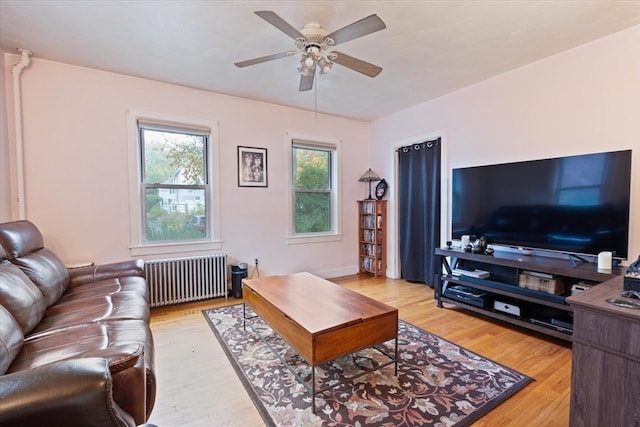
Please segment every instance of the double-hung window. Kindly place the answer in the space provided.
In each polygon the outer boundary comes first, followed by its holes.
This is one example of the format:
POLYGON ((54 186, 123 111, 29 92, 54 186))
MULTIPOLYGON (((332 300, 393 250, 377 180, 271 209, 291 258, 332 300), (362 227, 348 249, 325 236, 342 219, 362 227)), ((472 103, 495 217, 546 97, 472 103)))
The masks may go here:
POLYGON ((291 219, 290 242, 334 240, 340 237, 339 202, 338 186, 339 174, 339 143, 316 142, 297 139, 292 139, 291 144, 291 219))
POLYGON ((135 225, 132 234, 132 251, 136 254, 179 252, 186 250, 208 249, 217 248, 210 245, 217 236, 217 214, 218 204, 213 183, 218 163, 212 158, 218 154, 213 148, 215 136, 210 126, 200 124, 172 122, 144 117, 135 117, 136 142, 135 147, 136 171, 136 186, 132 200, 132 221, 135 225))

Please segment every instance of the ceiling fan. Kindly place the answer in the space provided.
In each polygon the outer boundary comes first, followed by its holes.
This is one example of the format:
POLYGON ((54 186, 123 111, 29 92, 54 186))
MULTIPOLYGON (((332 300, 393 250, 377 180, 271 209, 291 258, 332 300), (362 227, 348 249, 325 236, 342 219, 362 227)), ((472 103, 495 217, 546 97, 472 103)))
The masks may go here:
POLYGON ((254 13, 280 30, 295 40, 296 49, 234 63, 238 67, 245 67, 301 53, 300 66, 298 70, 301 74, 299 91, 308 91, 313 87, 314 79, 317 67, 322 75, 330 71, 334 63, 341 65, 370 77, 375 77, 382 71, 380 67, 337 51, 328 51, 334 46, 372 33, 386 28, 384 22, 375 14, 369 16, 330 33, 324 30, 321 25, 314 23, 307 24, 303 29, 298 30, 272 11, 255 11, 254 13))

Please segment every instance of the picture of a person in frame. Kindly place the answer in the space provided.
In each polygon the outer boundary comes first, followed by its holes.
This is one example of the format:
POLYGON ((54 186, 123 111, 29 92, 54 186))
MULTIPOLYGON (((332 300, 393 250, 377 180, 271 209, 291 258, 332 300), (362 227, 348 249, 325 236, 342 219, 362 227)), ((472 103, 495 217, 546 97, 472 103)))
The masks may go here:
POLYGON ((263 155, 260 153, 254 153, 253 162, 251 169, 252 173, 252 177, 251 182, 262 182, 264 178, 263 155))
POLYGON ((253 164, 253 154, 251 153, 245 153, 243 157, 243 181, 248 182, 253 182, 253 172, 252 168, 253 164))
POLYGON ((238 155, 237 159, 238 163, 238 185, 242 187, 267 187, 267 150, 261 148, 238 146, 238 155))

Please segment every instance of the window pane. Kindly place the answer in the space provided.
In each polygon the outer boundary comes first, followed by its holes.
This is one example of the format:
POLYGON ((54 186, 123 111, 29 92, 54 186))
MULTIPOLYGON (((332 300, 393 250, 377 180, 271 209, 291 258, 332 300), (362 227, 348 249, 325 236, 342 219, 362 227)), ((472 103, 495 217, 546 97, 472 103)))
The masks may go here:
POLYGON ((146 241, 161 241, 184 240, 203 239, 208 235, 205 205, 205 189, 152 188, 147 188, 145 192, 146 214, 146 241))
POLYGON ((596 205, 601 203, 603 179, 605 170, 606 157, 602 154, 583 157, 574 157, 562 159, 562 168, 560 178, 560 188, 558 192, 558 200, 560 204, 566 205, 583 206, 596 205))
POLYGON ((179 184, 186 185, 198 185, 205 184, 205 136, 154 130, 142 129, 141 134, 144 151, 144 172, 143 183, 179 184))
POLYGON ((562 189, 558 191, 558 200, 559 204, 571 206, 593 206, 600 202, 600 186, 595 186, 594 187, 572 188, 562 189))
POLYGON ((293 148, 294 164, 294 186, 297 189, 310 190, 329 190, 331 186, 330 179, 330 150, 295 147, 293 148))
POLYGON ((294 213, 295 233, 329 232, 331 230, 330 217, 330 194, 325 192, 314 192, 310 193, 300 192, 296 192, 294 201, 295 205, 294 213))

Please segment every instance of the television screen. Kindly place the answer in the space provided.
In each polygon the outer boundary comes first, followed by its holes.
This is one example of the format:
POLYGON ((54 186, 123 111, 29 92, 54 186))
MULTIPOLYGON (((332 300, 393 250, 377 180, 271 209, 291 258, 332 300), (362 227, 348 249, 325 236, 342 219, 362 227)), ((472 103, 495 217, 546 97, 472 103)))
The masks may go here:
POLYGON ((452 173, 452 239, 458 239, 463 235, 485 236, 489 243, 531 249, 539 249, 581 255, 596 255, 602 251, 612 251, 615 258, 627 259, 628 255, 631 166, 631 150, 620 151, 454 169, 452 173))

